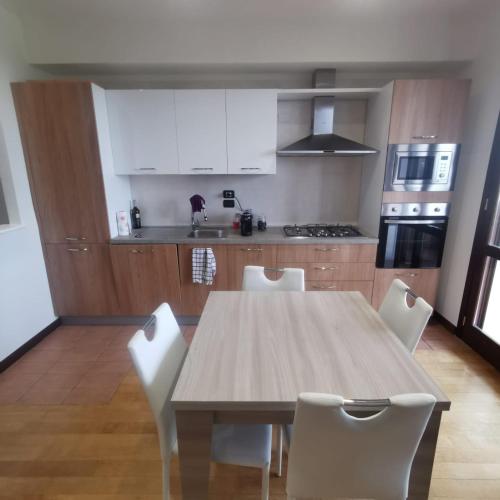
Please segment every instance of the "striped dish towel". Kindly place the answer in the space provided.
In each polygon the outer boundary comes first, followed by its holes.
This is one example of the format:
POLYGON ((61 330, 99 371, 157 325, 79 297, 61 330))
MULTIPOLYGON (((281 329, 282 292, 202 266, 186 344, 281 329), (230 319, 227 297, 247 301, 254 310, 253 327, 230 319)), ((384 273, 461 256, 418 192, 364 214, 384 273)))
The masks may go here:
POLYGON ((216 272, 216 260, 212 248, 193 248, 192 253, 192 279, 193 283, 199 284, 212 285, 216 272))

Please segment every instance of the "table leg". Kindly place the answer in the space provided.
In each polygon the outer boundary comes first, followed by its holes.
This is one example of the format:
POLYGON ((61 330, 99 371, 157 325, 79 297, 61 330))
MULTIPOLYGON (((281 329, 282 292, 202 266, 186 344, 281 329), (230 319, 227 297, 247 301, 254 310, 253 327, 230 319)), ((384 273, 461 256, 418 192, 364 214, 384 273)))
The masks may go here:
POLYGON ((205 411, 176 411, 176 418, 180 468, 182 495, 183 500, 208 500, 209 479, 211 448, 212 426, 214 417, 213 412, 205 411))
POLYGON ((410 477, 408 499, 415 500, 419 500, 428 499, 435 453, 437 442, 441 418, 441 411, 434 411, 431 416, 416 453, 412 466, 410 477))

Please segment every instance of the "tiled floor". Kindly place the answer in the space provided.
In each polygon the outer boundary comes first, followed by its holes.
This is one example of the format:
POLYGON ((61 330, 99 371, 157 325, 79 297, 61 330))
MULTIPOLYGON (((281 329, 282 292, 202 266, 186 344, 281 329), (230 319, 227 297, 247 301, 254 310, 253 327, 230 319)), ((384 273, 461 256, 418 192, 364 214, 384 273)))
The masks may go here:
MULTIPOLYGON (((90 326, 62 326, 43 340, 13 365, 0 375, 0 404, 18 403, 25 404, 101 404, 110 402, 120 384, 131 369, 132 364, 126 347, 129 339, 138 328, 134 326, 102 326, 97 328, 90 326)), ((194 328, 185 327, 188 336, 193 334, 194 328)))
MULTIPOLYGON (((161 464, 155 425, 142 389, 128 359, 126 343, 137 327, 62 327, 52 334, 41 344, 0 376, 0 398, 6 404, 0 405, 0 495, 1 499, 74 500, 161 500, 161 464)), ((431 499, 500 500, 500 377, 498 372, 465 345, 438 325, 431 325, 426 331, 415 357, 453 401, 451 411, 443 414, 431 485, 431 499)), ((260 471, 256 469, 213 464, 210 479, 211 500, 260 500, 260 471)), ((281 478, 271 475, 269 500, 285 500, 286 456, 284 474, 281 478)), ((174 458, 171 469, 171 499, 180 500, 179 464, 174 458)), ((194 328, 185 328, 185 336, 192 337, 194 328)))

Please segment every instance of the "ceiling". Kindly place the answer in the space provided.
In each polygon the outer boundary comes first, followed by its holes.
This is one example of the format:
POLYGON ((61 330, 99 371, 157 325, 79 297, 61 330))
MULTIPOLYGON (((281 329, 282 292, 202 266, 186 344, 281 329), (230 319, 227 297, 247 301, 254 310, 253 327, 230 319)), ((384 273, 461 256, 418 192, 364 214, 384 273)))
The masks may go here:
POLYGON ((249 68, 282 66, 306 69, 326 65, 360 67, 387 65, 433 64, 466 61, 474 55, 471 43, 461 43, 462 30, 457 29, 465 19, 469 20, 494 0, 158 0, 0 0, 3 5, 20 18, 29 62, 54 67, 71 64, 74 71, 92 65, 93 69, 118 67, 133 70, 147 65, 151 71, 163 71, 167 68, 189 68, 245 66, 249 68))

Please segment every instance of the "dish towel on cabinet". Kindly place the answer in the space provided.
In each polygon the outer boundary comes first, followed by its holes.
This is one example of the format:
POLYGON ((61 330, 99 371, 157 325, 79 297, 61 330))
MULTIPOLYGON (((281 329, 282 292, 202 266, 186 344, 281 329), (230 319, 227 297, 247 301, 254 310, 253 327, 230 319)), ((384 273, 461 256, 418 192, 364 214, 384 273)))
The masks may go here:
POLYGON ((193 248, 192 253, 192 279, 193 283, 209 285, 212 285, 216 274, 216 260, 212 248, 193 248))

